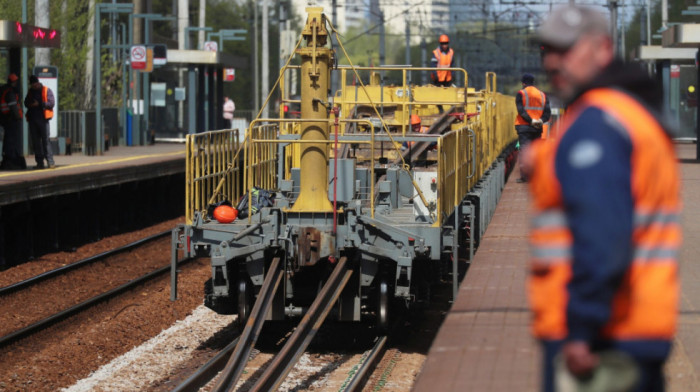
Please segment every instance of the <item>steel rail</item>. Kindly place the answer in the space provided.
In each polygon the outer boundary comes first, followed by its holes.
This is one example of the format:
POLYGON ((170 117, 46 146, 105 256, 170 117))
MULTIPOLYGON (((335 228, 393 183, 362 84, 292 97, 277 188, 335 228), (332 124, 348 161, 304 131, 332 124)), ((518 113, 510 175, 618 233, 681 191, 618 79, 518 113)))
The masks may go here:
POLYGON ((342 389, 344 392, 361 391, 368 378, 370 370, 374 368, 378 360, 386 350, 386 344, 389 338, 386 336, 380 336, 369 354, 354 375, 352 379, 344 389, 342 389))
POLYGON ((104 259, 133 249, 148 242, 156 240, 171 234, 171 229, 139 240, 118 248, 113 249, 81 260, 64 266, 59 268, 48 271, 22 281, 6 286, 0 288, 0 296, 8 294, 20 290, 49 278, 57 276, 72 270, 104 259))
POLYGON ((213 357, 188 378, 171 391, 174 392, 197 392, 205 385, 215 377, 219 371, 225 367, 227 362, 240 340, 239 336, 221 350, 217 355, 213 357))
MULTIPOLYGON (((14 332, 0 338, 0 348, 1 348, 49 327, 73 315, 83 311, 98 303, 102 302, 118 295, 153 278, 168 272, 172 268, 168 265, 126 283, 120 286, 71 307, 14 332)), ((188 258, 180 261, 179 265, 193 260, 193 258, 188 258)))
POLYGON ((295 331, 281 350, 274 358, 263 374, 252 387, 250 391, 272 391, 277 389, 293 366, 306 349, 325 319, 328 313, 347 283, 353 271, 347 267, 347 257, 342 257, 336 265, 328 280, 319 293, 311 306, 300 322, 295 331))
POLYGON ((261 290, 255 302, 235 350, 229 359, 213 391, 220 391, 233 390, 241 374, 242 374, 251 352, 256 342, 261 330, 267 314, 283 276, 284 269, 280 267, 280 256, 274 258, 265 277, 261 290))

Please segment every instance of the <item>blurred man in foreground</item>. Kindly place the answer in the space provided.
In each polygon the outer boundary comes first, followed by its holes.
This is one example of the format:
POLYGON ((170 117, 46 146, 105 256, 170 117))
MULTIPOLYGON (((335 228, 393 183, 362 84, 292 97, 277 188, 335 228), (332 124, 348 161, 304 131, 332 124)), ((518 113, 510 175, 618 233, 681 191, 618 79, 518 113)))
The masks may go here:
POLYGON ((626 356, 638 373, 628 386, 634 391, 664 391, 663 365, 669 354, 677 322, 679 288, 677 256, 681 240, 679 184, 679 174, 673 144, 659 117, 662 96, 658 88, 639 67, 624 65, 615 58, 608 22, 603 15, 593 9, 570 5, 555 10, 538 30, 543 65, 557 94, 568 104, 561 135, 552 141, 536 140, 524 158, 529 169, 534 211, 531 236, 533 252, 528 290, 534 315, 533 332, 544 344, 544 390, 554 390, 553 362, 557 353, 571 375, 583 383, 604 371, 603 360, 611 352, 626 356))

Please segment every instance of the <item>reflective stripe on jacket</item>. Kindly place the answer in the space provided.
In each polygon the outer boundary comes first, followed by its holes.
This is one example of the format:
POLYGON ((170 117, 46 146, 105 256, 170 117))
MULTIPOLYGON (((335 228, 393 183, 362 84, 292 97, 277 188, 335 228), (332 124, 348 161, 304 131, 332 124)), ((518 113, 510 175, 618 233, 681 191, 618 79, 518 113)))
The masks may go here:
MULTIPOLYGON (((528 86, 517 93, 523 95, 523 108, 533 120, 542 118, 544 112, 546 100, 545 94, 534 86, 528 86)), ((515 121, 515 125, 530 125, 530 123, 523 119, 522 116, 518 114, 515 121)))
MULTIPOLYGON (((437 68, 450 68, 452 63, 454 52, 452 48, 449 49, 448 53, 444 53, 437 47, 433 52, 433 53, 437 61, 437 68)), ((448 82, 452 80, 452 72, 448 70, 436 70, 438 82, 448 82)))
MULTIPOLYGON (((677 319, 679 291, 677 256, 681 240, 680 215, 680 179, 673 145, 656 119, 638 102, 623 92, 603 88, 588 91, 572 106, 563 119, 562 134, 574 124, 581 113, 590 108, 596 108, 609 117, 611 123, 620 124, 611 132, 620 131, 631 143, 630 182, 633 206, 633 214, 630 262, 620 282, 615 285, 613 298, 610 304, 610 316, 594 337, 621 340, 670 340, 675 332, 677 319)), ((550 141, 538 141, 533 144, 534 172, 531 178, 534 211, 531 234, 531 244, 533 249, 528 286, 529 296, 534 313, 533 332, 539 339, 565 339, 570 331, 567 322, 567 309, 570 299, 570 283, 587 277, 574 276, 574 236, 568 219, 560 181, 554 165, 562 138, 550 141)))
POLYGON ((7 87, 2 90, 2 94, 0 98, 0 112, 3 116, 7 116, 11 113, 13 106, 15 106, 20 119, 22 116, 22 110, 18 95, 14 91, 11 87, 7 87))

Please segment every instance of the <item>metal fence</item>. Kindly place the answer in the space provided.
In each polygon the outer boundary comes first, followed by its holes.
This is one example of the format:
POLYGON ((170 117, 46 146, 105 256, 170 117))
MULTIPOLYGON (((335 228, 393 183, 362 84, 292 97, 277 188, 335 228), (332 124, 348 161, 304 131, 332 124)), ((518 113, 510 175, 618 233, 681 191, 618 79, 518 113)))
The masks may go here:
MULTIPOLYGON (((95 126, 95 110, 80 111, 76 110, 74 111, 59 111, 59 122, 58 137, 65 138, 67 148, 70 148, 70 153, 81 153, 85 155, 95 155, 97 150, 95 126)), ((105 145, 104 150, 108 149, 110 145, 118 145, 120 140, 119 108, 104 108, 102 111, 105 140, 105 145)))

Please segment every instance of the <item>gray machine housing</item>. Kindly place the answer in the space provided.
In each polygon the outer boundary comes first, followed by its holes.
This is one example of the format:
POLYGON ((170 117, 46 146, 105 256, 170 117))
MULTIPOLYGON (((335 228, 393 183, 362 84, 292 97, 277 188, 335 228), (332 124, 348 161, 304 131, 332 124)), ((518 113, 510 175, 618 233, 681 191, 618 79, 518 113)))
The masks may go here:
MULTIPOLYGON (((278 319, 302 314, 308 303, 299 292, 303 289, 298 282, 305 270, 317 269, 330 264, 341 255, 352 255, 357 273, 353 282, 347 285, 338 302, 337 319, 347 321, 361 321, 364 309, 373 307, 367 304, 368 296, 381 278, 389 285, 391 298, 401 300, 407 304, 420 299, 423 287, 432 283, 436 275, 461 259, 471 259, 474 241, 467 236, 469 255, 458 254, 466 227, 473 227, 476 213, 489 215, 480 217, 479 235, 483 232, 503 188, 505 177, 505 166, 501 160, 496 162, 475 188, 441 227, 434 227, 432 217, 418 214, 412 203, 421 202, 415 198, 411 176, 415 175, 397 167, 375 168, 375 178, 384 177, 375 183, 375 213, 373 218, 369 204, 371 173, 367 167, 356 167, 354 159, 337 159, 337 184, 332 185, 335 169, 335 160, 329 160, 329 198, 332 202, 335 187, 338 210, 335 229, 333 213, 302 213, 288 211, 299 193, 299 169, 292 169, 291 180, 278 180, 278 189, 274 194, 274 206, 262 208, 248 219, 240 219, 225 225, 197 212, 191 226, 187 226, 176 240, 192 255, 207 255, 211 258, 212 280, 205 298, 206 305, 219 312, 231 312, 231 305, 240 300, 240 285, 249 284, 252 298, 262 285, 269 262, 274 255, 284 257, 283 290, 279 290, 266 319, 278 319), (476 198, 479 207, 473 205, 476 198)), ((456 268, 451 268, 455 296, 457 285, 456 268)), ((310 284, 312 293, 320 284, 310 284)))

